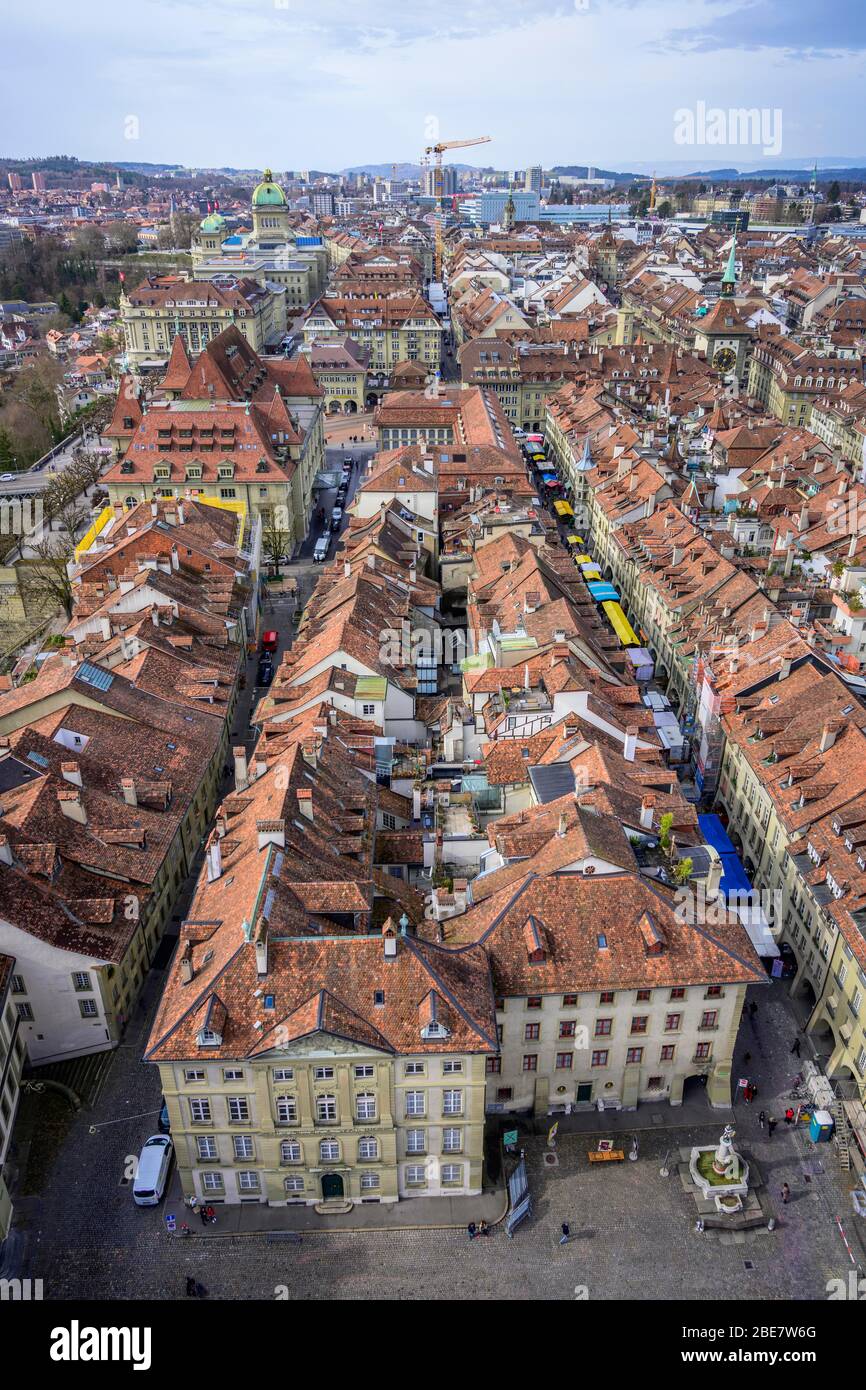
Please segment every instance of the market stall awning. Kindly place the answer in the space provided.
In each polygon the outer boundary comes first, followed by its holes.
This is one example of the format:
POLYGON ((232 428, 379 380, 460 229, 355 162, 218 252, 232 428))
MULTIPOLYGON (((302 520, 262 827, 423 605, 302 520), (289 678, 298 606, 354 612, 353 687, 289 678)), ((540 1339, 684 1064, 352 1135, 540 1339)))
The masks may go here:
POLYGON ((588 554, 579 554, 575 556, 575 563, 581 566, 585 564, 592 565, 595 563, 588 554))
POLYGON ((566 536, 566 543, 570 546, 583 546, 584 542, 582 537, 573 534, 566 536))
POLYGON ((603 581, 599 582, 588 582, 588 588, 590 593, 597 602, 610 601, 618 602, 620 596, 612 585, 606 582, 603 581))
POLYGON ((610 601, 604 601, 603 607, 616 634, 624 646, 639 646, 640 642, 618 602, 610 601))
POLYGON ((544 480, 547 487, 556 487, 560 486, 558 478, 547 478, 544 480))
POLYGON ((583 570, 583 577, 585 581, 593 581, 602 582, 602 577, 597 568, 591 567, 583 570))
POLYGON ((554 504, 554 509, 559 516, 565 518, 573 517, 574 514, 571 505, 566 501, 559 499, 554 504))

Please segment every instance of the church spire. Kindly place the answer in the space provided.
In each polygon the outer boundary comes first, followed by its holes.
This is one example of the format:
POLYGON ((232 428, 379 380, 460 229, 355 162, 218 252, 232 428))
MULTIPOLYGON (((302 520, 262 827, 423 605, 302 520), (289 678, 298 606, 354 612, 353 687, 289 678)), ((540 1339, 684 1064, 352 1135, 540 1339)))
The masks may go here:
POLYGON ((510 182, 503 215, 503 229, 510 232, 514 228, 516 217, 516 211, 512 193, 512 185, 510 182))
POLYGON ((733 298, 735 293, 736 283, 736 269, 735 265, 736 251, 736 237, 734 236, 732 242, 727 264, 722 280, 721 291, 722 298, 733 298))

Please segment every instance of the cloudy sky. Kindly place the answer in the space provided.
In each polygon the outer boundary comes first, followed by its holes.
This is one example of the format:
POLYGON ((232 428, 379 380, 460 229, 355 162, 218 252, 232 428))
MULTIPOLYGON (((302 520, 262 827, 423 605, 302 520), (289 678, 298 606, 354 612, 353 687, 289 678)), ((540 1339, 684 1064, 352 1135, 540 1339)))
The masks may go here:
POLYGON ((608 168, 703 168, 728 162, 742 169, 781 166, 788 159, 866 158, 863 93, 866 16, 865 0, 523 0, 124 0, 27 0, 4 15, 2 155, 69 153, 81 157, 251 167, 337 169, 365 162, 417 159, 432 130, 444 139, 489 134, 491 145, 453 158, 503 168, 588 162, 608 168), (712 112, 764 108, 764 131, 737 132, 712 112))

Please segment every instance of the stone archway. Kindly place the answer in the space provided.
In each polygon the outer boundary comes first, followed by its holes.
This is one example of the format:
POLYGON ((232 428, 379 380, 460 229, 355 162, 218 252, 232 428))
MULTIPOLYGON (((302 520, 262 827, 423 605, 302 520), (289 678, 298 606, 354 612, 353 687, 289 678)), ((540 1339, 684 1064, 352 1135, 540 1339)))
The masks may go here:
POLYGON ((344 414, 349 415, 356 414, 358 409, 357 404, 354 400, 349 399, 345 401, 343 408, 344 414))
POLYGON ((379 397, 376 393, 368 392, 365 401, 366 408, 369 410, 377 408, 379 401, 379 397))
POLYGON ((329 414, 334 415, 342 414, 343 407, 342 402, 338 399, 334 399, 329 402, 327 409, 329 414))

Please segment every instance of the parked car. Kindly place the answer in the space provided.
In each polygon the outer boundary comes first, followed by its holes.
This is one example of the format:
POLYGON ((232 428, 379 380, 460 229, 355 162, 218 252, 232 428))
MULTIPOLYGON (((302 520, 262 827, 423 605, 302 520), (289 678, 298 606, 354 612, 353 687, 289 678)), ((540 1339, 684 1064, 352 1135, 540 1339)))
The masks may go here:
POLYGON ((261 641, 261 649, 262 653, 275 653, 279 644, 279 638, 277 630, 268 630, 263 633, 261 641))
POLYGON ((268 686, 272 682, 274 669, 273 664, 269 661, 260 661, 257 673, 257 684, 260 686, 268 686))
POLYGON ((316 542, 313 553, 313 559, 317 562, 324 562, 327 558, 330 546, 330 537, 327 535, 323 535, 316 542))
POLYGON ((156 1134, 147 1139, 141 1151, 138 1161, 136 1174, 133 1184, 133 1201, 140 1206, 157 1206, 165 1193, 173 1151, 172 1139, 163 1134, 156 1134))
POLYGON ((343 517, 343 510, 341 506, 337 505, 333 508, 330 520, 330 528, 332 532, 338 531, 343 517))

